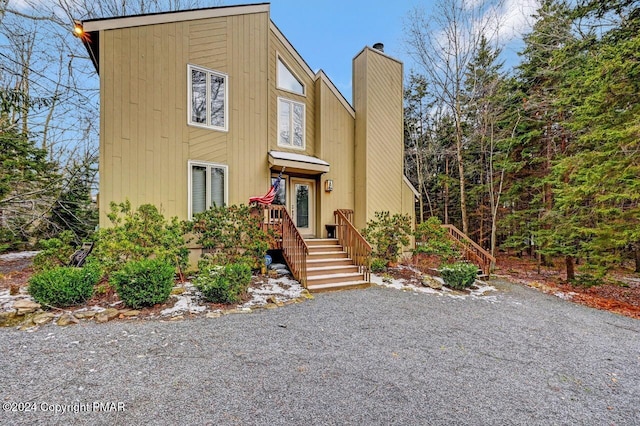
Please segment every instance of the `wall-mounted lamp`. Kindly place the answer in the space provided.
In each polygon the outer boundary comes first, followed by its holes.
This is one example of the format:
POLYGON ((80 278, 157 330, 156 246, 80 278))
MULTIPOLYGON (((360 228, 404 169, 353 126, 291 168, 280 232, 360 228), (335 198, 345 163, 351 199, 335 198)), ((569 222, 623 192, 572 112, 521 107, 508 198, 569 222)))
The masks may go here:
POLYGON ((325 192, 329 192, 333 191, 333 180, 331 179, 327 179, 325 182, 325 192))
POLYGON ((83 38, 84 34, 85 34, 83 26, 81 22, 76 20, 75 22, 74 20, 74 26, 73 33, 76 37, 83 38))

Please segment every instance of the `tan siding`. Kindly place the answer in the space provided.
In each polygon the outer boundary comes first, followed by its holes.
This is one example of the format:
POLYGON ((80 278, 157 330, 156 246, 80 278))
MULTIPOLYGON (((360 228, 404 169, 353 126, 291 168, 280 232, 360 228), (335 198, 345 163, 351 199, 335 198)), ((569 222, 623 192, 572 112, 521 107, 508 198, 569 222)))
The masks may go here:
POLYGON ((268 46, 269 24, 268 13, 250 14, 102 31, 100 36, 101 94, 100 198, 101 202, 101 225, 107 225, 108 202, 129 199, 134 206, 151 202, 162 208, 166 216, 187 217, 187 163, 188 159, 227 164, 229 168, 229 203, 247 202, 249 196, 263 193, 268 177, 266 162, 267 116, 264 112, 268 101, 266 51, 268 46), (187 125, 187 63, 227 73, 229 77, 229 132, 220 132, 187 125))
POLYGON ((363 226, 365 221, 374 217, 376 211, 389 211, 393 214, 402 211, 403 143, 403 105, 402 64, 374 50, 367 48, 354 60, 354 74, 355 100, 358 124, 356 132, 358 160, 355 161, 358 170, 357 183, 361 178, 361 174, 365 175, 366 194, 355 201, 359 209, 366 203, 366 215, 361 211, 355 216, 359 226, 363 226))
POLYGON ((321 201, 319 209, 318 230, 318 235, 326 236, 325 224, 334 222, 333 212, 338 209, 354 209, 354 118, 321 78, 316 83, 316 93, 318 104, 318 113, 316 119, 316 134, 318 150, 322 158, 330 164, 330 172, 321 176, 319 184, 321 201), (333 180, 335 190, 331 192, 324 192, 325 181, 329 179, 333 180))
POLYGON ((366 126, 368 121, 367 95, 368 91, 364 90, 367 86, 367 76, 366 72, 367 64, 367 55, 360 55, 354 59, 353 66, 354 107, 356 111, 355 130, 355 157, 354 161, 355 167, 355 177, 354 218, 355 226, 359 229, 366 227, 368 209, 367 198, 368 185, 367 184, 367 146, 366 142, 367 134, 366 126))

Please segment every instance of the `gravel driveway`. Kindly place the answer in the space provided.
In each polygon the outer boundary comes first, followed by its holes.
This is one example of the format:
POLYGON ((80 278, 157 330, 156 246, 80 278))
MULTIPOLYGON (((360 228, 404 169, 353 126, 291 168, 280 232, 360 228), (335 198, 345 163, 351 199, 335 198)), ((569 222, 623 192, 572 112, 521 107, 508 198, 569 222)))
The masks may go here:
POLYGON ((453 298, 377 287, 317 295, 314 300, 273 310, 173 322, 147 321, 118 321, 105 324, 83 323, 65 328, 53 326, 31 333, 0 328, 0 393, 3 403, 0 424, 220 424, 301 425, 324 424, 385 425, 519 424, 640 425, 640 321, 580 306, 519 286, 494 282, 500 291, 487 298, 453 298))

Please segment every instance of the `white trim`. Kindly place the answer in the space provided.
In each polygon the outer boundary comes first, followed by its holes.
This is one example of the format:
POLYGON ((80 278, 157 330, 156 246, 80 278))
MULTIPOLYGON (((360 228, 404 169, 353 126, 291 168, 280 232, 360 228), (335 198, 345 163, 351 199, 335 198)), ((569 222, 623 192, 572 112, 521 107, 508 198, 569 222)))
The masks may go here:
POLYGON ((284 59, 282 55, 281 55, 276 50, 276 88, 279 90, 299 96, 306 97, 307 95, 307 90, 306 86, 302 80, 291 68, 284 59), (291 74, 298 82, 302 87, 302 93, 298 93, 285 88, 280 87, 278 83, 279 83, 279 63, 280 61, 283 65, 291 74))
MULTIPOLYGON (((228 74, 218 71, 187 63, 187 124, 191 126, 220 131, 224 132, 228 132, 229 122, 229 118, 228 114, 229 108, 229 78, 228 74), (209 124, 192 122, 192 70, 195 70, 203 72, 207 74, 207 83, 212 75, 218 76, 224 78, 224 125, 221 127, 209 124)), ((207 110, 209 110, 210 103, 210 84, 206 83, 207 110)), ((209 112, 206 116, 207 122, 211 119, 209 112)))
POLYGON ((267 3, 263 4, 240 6, 233 6, 197 9, 185 11, 141 15, 125 17, 110 18, 84 21, 83 26, 86 32, 117 29, 158 24, 222 17, 240 15, 258 13, 269 13, 270 5, 267 3))
POLYGON ((314 73, 306 62, 282 33, 272 20, 270 23, 270 27, 273 32, 278 39, 285 47, 289 52, 298 62, 303 68, 310 78, 314 78, 314 73))
POLYGON ((296 101, 292 99, 278 96, 277 99, 277 146, 287 148, 298 150, 306 150, 306 104, 302 102, 296 101), (303 113, 302 117, 303 121, 302 126, 303 130, 302 135, 303 138, 301 147, 295 146, 293 140, 294 137, 293 132, 293 105, 290 112, 290 139, 291 145, 281 144, 280 137, 280 105, 281 101, 287 102, 291 104, 301 105, 303 108, 303 113))
POLYGON ((414 186, 406 176, 406 175, 403 174, 403 181, 410 189, 413 193, 415 197, 415 198, 419 199, 420 198, 420 194, 414 186))
POLYGON ((224 201, 225 205, 228 205, 228 192, 229 184, 228 179, 229 173, 229 169, 228 165, 204 161, 194 160, 188 160, 187 174, 188 186, 187 192, 188 194, 188 220, 193 220, 192 213, 192 170, 193 166, 206 167, 208 171, 207 174, 207 183, 208 181, 206 196, 206 202, 207 208, 211 207, 210 182, 210 177, 209 168, 220 168, 224 170, 224 201))

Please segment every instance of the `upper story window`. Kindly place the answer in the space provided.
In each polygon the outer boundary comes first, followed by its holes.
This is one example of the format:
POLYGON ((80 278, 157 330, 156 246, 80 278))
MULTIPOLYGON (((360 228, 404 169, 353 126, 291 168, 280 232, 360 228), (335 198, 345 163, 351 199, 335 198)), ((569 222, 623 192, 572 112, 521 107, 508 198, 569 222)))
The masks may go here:
POLYGON ((300 81, 290 70, 283 62, 278 56, 277 63, 277 88, 285 90, 298 94, 305 95, 304 86, 300 81))
POLYGON ((278 146, 301 149, 305 149, 305 105, 285 98, 278 98, 278 146))
POLYGON ((189 98, 188 107, 188 120, 189 124, 223 131, 227 131, 228 127, 228 75, 219 72, 191 65, 188 65, 188 94, 189 98))

